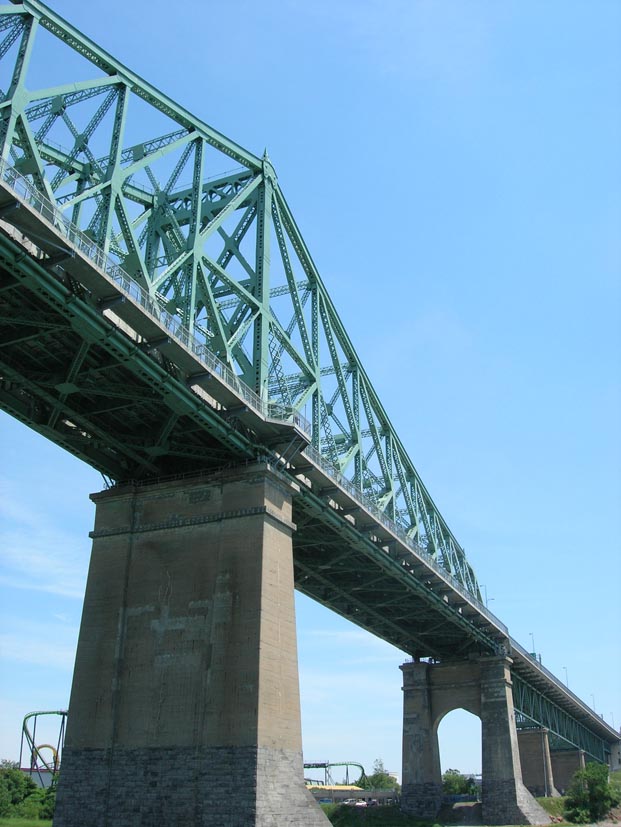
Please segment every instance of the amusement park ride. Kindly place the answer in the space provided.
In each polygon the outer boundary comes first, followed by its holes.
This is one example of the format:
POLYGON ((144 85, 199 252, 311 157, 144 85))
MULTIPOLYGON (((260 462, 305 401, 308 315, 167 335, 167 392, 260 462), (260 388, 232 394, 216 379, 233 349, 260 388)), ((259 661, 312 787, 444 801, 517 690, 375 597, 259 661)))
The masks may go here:
POLYGON ((55 787, 58 781, 62 751, 64 741, 67 715, 67 711, 61 710, 59 711, 43 711, 27 713, 23 721, 19 765, 40 787, 55 787), (37 744, 37 727, 39 719, 43 716, 60 716, 56 741, 56 745, 45 743, 37 744), (28 761, 28 766, 23 762, 28 761))
POLYGON ((344 785, 350 785, 361 786, 366 777, 364 767, 358 762, 326 762, 304 763, 304 769, 324 769, 324 777, 323 781, 305 778, 305 782, 317 785, 330 786, 335 783, 331 772, 333 767, 345 767, 345 777, 340 783, 344 785), (349 775, 349 767, 355 767, 359 772, 357 780, 350 780, 349 775))

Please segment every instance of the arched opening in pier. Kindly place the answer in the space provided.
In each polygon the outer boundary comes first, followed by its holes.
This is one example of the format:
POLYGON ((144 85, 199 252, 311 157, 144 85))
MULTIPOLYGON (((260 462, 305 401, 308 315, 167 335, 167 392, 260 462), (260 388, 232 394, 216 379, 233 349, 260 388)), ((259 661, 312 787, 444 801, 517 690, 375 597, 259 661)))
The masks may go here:
POLYGON ((461 774, 475 777, 481 775, 481 745, 482 741, 481 722, 479 717, 463 709, 459 708, 447 713, 440 722, 438 729, 438 737, 440 756, 441 770, 443 774, 449 769, 458 770, 461 774))

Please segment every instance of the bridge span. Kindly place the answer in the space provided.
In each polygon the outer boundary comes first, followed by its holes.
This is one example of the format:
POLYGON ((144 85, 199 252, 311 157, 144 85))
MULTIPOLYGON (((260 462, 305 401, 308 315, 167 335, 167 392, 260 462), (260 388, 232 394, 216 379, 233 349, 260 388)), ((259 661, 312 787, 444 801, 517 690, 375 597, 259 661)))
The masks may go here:
POLYGON ((3 409, 102 472, 111 484, 97 495, 92 557, 74 677, 57 822, 62 827, 84 823, 149 824, 158 812, 206 824, 269 824, 275 816, 297 824, 326 823, 303 788, 293 595, 294 587, 405 652, 403 807, 422 816, 435 816, 441 799, 437 731, 441 717, 456 706, 470 709, 483 720, 483 814, 489 823, 545 822, 546 817, 526 789, 551 791, 585 760, 619 762, 619 735, 513 639, 505 625, 483 604, 475 573, 415 469, 354 350, 296 225, 268 157, 258 158, 181 109, 38 1, 0 7, 3 59, 13 80, 3 93, 0 174, 0 310, 3 320, 0 360, 0 404, 3 409), (79 54, 92 71, 52 89, 29 85, 41 35, 79 54), (142 119, 131 120, 137 98, 168 125, 161 133, 145 134, 142 119), (248 791, 231 811, 209 791, 240 785, 248 791), (184 170, 193 184, 179 185, 184 170))

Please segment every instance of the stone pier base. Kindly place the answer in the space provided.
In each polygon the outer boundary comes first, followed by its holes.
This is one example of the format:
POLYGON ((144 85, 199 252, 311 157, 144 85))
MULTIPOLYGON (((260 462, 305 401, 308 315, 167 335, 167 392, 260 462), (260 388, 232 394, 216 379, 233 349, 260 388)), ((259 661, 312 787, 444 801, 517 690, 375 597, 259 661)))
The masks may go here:
POLYGON ((115 827, 131 827, 163 824, 181 827, 197 827, 262 825, 276 827, 286 824, 324 826, 327 822, 311 795, 299 780, 303 777, 301 754, 294 752, 246 747, 189 749, 65 750, 63 754, 63 787, 58 796, 62 810, 55 818, 54 824, 87 825, 111 825, 115 827))
POLYGON ((303 782, 292 553, 291 490, 289 483, 263 463, 242 470, 205 478, 115 489, 93 496, 97 508, 91 560, 78 647, 54 827, 283 827, 324 827, 328 822, 303 782))
POLYGON ((404 783, 401 790, 400 805, 402 810, 407 813, 414 815, 418 818, 431 821, 435 820, 441 808, 443 800, 442 784, 431 782, 425 783, 404 783))
POLYGON ((421 818, 435 819, 442 802, 441 775, 437 731, 441 719, 453 709, 462 708, 480 717, 482 725, 482 811, 484 824, 548 824, 550 818, 527 790, 522 780, 511 688, 510 659, 503 657, 480 657, 466 660, 433 664, 421 662, 402 665, 404 701, 402 810, 421 818))

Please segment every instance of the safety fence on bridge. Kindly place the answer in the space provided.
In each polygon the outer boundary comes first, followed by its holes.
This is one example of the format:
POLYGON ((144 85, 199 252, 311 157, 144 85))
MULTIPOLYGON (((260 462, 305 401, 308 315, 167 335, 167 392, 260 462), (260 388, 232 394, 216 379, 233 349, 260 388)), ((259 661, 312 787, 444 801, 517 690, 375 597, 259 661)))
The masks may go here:
POLYGON ((436 559, 409 537, 405 529, 380 510, 372 500, 361 493, 359 489, 316 449, 310 445, 304 448, 304 454, 327 476, 348 493, 350 497, 363 507, 375 520, 393 535, 417 557, 449 584, 491 622, 508 637, 509 633, 507 626, 501 621, 480 601, 457 580, 448 570, 438 563, 436 559))
POLYGON ((594 760, 608 762, 610 754, 610 741, 594 732, 594 726, 604 734, 611 735, 611 729, 596 712, 589 707, 551 672, 511 637, 511 653, 515 659, 512 671, 513 697, 518 729, 542 726, 548 729, 550 734, 559 738, 565 748, 572 747, 583 750, 594 760), (575 708, 571 715, 558 701, 562 698, 565 706, 575 708), (547 687, 545 693, 541 688, 541 682, 547 687))

